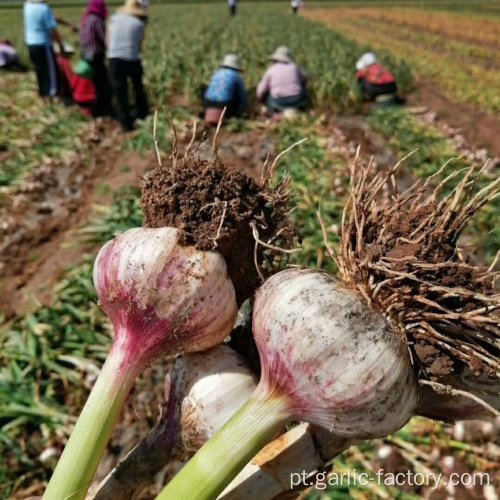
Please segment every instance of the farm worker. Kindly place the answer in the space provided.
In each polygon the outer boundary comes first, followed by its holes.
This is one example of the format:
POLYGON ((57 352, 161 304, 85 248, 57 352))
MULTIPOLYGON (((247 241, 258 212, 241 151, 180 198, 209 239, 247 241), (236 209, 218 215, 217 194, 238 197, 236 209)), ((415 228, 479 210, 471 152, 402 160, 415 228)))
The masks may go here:
POLYGON ((239 57, 234 54, 227 54, 219 67, 213 74, 209 85, 204 92, 204 97, 203 101, 205 113, 205 122, 217 124, 221 115, 223 108, 227 108, 225 117, 238 117, 246 112, 248 104, 248 97, 241 74, 242 70, 242 65, 239 57))
POLYGON ((21 71, 26 71, 25 67, 20 61, 19 56, 17 50, 13 47, 11 43, 8 39, 3 39, 5 40, 0 40, 0 70, 15 69, 21 71))
POLYGON ((25 35, 25 41, 27 45, 30 58, 34 66, 37 80, 39 94, 43 99, 55 97, 57 90, 57 78, 55 56, 52 46, 52 39, 56 42, 62 53, 63 51, 62 41, 59 33, 56 28, 57 24, 53 14, 47 3, 42 0, 27 0, 24 4, 23 11, 25 35))
POLYGON ((230 16, 235 16, 236 14, 236 12, 237 0, 228 0, 228 1, 230 16))
POLYGON ((82 77, 74 73, 71 67, 70 58, 75 52, 74 48, 68 44, 64 44, 65 54, 60 54, 58 48, 54 48, 56 55, 56 59, 58 74, 58 94, 64 103, 70 104, 75 103, 79 105, 83 114, 90 115, 93 103, 94 103, 96 94, 94 84, 91 79, 82 77))
POLYGON ((397 88, 394 76, 378 61, 374 53, 364 53, 356 64, 357 73, 356 77, 365 96, 372 101, 379 100, 379 96, 383 96, 395 101, 397 100, 397 88))
POLYGON ((301 68, 296 64, 290 51, 286 46, 280 46, 270 57, 272 64, 267 70, 258 85, 257 90, 257 96, 262 102, 266 102, 269 110, 272 115, 279 113, 284 110, 292 108, 297 109, 304 106, 307 98, 305 84, 306 86, 307 77, 301 68))
POLYGON ((95 88, 96 96, 92 108, 92 116, 95 118, 114 114, 112 106, 112 92, 108 72, 105 61, 106 49, 106 20, 108 13, 104 0, 89 0, 80 22, 80 41, 81 55, 82 59, 88 63, 92 70, 92 80, 95 88))
POLYGON ((301 0, 291 0, 291 2, 292 10, 294 14, 298 14, 298 12, 301 2, 301 0))
POLYGON ((147 98, 143 86, 143 71, 140 56, 148 13, 147 9, 148 5, 146 0, 126 0, 125 4, 111 17, 109 31, 108 56, 109 60, 112 86, 117 102, 117 110, 123 131, 129 131, 133 129, 134 120, 130 114, 128 99, 128 79, 130 79, 135 93, 136 109, 137 118, 143 119, 147 116, 148 110, 147 98))

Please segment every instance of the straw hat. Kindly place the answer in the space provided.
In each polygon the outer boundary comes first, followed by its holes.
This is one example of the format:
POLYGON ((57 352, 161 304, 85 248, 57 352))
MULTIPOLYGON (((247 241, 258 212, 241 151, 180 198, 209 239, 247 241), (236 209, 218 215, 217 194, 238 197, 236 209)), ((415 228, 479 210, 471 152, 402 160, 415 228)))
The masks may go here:
POLYGON ((373 64, 377 61, 376 55, 373 53, 369 52, 362 55, 360 59, 358 60, 356 64, 356 68, 357 70, 361 70, 373 64))
POLYGON ((147 9, 149 4, 148 0, 126 0, 124 6, 116 10, 118 13, 122 13, 144 18, 148 17, 147 9))
POLYGON ((284 46, 279 46, 275 51, 270 57, 271 60, 277 62, 290 63, 294 61, 294 59, 288 47, 284 46))
POLYGON ((242 64, 240 59, 237 55, 233 54, 229 53, 231 54, 226 54, 221 64, 221 66, 234 69, 238 71, 242 71, 242 64))

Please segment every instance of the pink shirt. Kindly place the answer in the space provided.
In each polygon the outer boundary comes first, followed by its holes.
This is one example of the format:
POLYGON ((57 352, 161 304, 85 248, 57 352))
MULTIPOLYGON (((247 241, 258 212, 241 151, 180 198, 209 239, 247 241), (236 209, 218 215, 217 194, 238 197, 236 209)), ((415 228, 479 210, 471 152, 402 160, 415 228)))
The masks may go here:
POLYGON ((272 97, 279 98, 296 96, 301 94, 306 78, 305 74, 301 70, 295 63, 283 63, 277 62, 272 64, 265 73, 257 88, 257 96, 260 100, 269 92, 272 97))

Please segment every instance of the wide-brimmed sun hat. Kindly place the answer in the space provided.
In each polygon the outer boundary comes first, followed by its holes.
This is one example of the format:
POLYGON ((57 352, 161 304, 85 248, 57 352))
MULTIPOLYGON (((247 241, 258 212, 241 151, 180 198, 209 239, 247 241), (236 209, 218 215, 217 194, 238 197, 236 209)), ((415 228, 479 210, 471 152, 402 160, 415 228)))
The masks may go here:
POLYGON ((280 62, 289 63, 294 61, 293 54, 292 56, 291 52, 288 47, 284 46, 279 46, 275 51, 269 58, 273 61, 280 62))
POLYGON ((361 70, 377 62, 376 54, 370 52, 368 53, 364 53, 357 62, 356 64, 356 68, 357 70, 361 70))
POLYGON ((221 66, 234 69, 238 71, 242 71, 242 64, 240 58, 235 54, 233 54, 229 53, 231 54, 226 54, 221 64, 221 66))
POLYGON ((126 0, 124 5, 117 10, 118 13, 122 13, 144 18, 148 17, 148 10, 149 0, 126 0))

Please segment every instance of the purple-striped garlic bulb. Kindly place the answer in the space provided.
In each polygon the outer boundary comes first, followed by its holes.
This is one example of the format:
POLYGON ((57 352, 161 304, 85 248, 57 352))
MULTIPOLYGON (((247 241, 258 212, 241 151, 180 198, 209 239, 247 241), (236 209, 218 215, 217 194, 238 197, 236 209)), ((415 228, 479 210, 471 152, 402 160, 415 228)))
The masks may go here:
POLYGON ((394 331, 379 312, 373 310, 358 293, 344 286, 329 274, 317 270, 294 268, 275 274, 257 291, 253 316, 253 330, 262 366, 261 380, 254 394, 226 425, 208 441, 158 496, 158 500, 185 499, 214 500, 257 452, 275 436, 287 422, 301 420, 315 424, 351 441, 376 438, 398 430, 412 417, 417 403, 418 387, 405 340, 394 331))
POLYGON ((101 306, 113 324, 115 334, 111 350, 56 468, 44 496, 44 500, 60 500, 64 498, 83 500, 120 411, 137 375, 154 359, 161 355, 170 356, 207 349, 218 345, 231 331, 237 315, 237 307, 234 288, 228 275, 224 258, 217 252, 200 250, 179 243, 179 230, 166 227, 157 229, 135 228, 117 236, 100 250, 94 265, 94 282, 101 306))
POLYGON ((292 417, 310 422, 344 436, 368 439, 386 435, 402 427, 411 417, 417 402, 418 387, 405 341, 392 329, 381 314, 369 308, 360 295, 347 288, 327 273, 310 269, 290 269, 279 273, 266 282, 257 293, 254 309, 254 335, 259 351, 263 370, 261 385, 263 392, 285 396, 292 417))
POLYGON ((228 276, 225 261, 218 252, 198 250, 191 246, 184 246, 179 243, 179 230, 172 228, 165 227, 157 229, 137 228, 129 230, 107 243, 98 254, 94 267, 94 282, 101 306, 110 319, 115 329, 114 349, 130 350, 135 358, 144 358, 147 362, 163 353, 168 355, 205 350, 219 344, 230 333, 237 315, 237 308, 233 286, 228 276))

